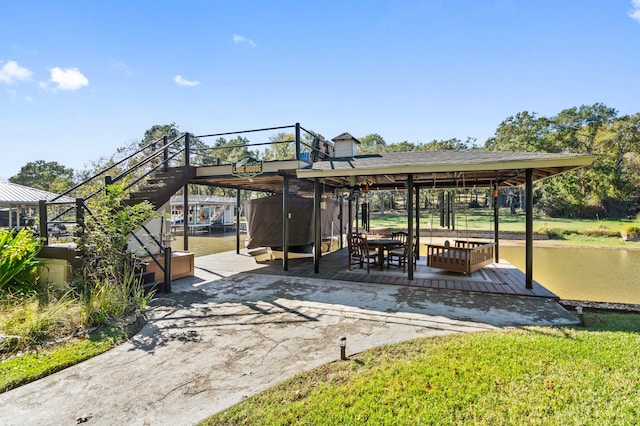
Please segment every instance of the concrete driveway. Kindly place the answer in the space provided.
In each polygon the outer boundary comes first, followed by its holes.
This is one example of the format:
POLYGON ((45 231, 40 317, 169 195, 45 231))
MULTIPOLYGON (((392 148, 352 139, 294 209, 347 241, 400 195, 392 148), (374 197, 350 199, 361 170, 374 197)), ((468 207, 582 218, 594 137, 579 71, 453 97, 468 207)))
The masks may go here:
POLYGON ((419 337, 458 332, 482 331, 505 326, 564 324, 577 323, 576 318, 551 299, 512 297, 453 291, 242 273, 213 273, 201 262, 196 277, 175 281, 172 295, 154 300, 148 313, 149 323, 130 341, 99 356, 33 383, 0 395, 0 425, 70 425, 84 415, 89 425, 186 425, 193 424, 297 373, 337 360, 339 356, 338 338, 347 336, 347 354, 353 354, 375 346, 419 337))

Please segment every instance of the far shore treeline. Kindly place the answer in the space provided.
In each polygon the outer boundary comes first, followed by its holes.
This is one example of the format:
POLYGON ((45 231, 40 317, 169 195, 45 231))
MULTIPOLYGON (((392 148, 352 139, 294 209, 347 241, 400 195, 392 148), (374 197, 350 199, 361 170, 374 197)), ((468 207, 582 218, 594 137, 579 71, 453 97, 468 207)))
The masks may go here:
MULTIPOLYGON (((621 116, 617 110, 600 103, 564 109, 554 116, 546 117, 533 112, 523 111, 507 118, 497 126, 495 135, 482 143, 471 137, 463 141, 457 138, 419 143, 400 141, 390 143, 377 133, 356 137, 361 141, 359 153, 453 150, 522 151, 534 152, 591 154, 597 157, 592 165, 576 171, 553 177, 535 184, 534 204, 538 214, 555 217, 596 218, 609 218, 636 217, 640 210, 640 113, 621 116)), ((146 131, 142 141, 121 148, 110 158, 98 159, 91 164, 92 170, 75 171, 58 163, 40 160, 27 163, 18 174, 10 178, 11 182, 54 192, 63 192, 86 177, 123 157, 128 153, 165 134, 171 138, 179 134, 178 126, 173 123, 168 125, 156 125, 146 131)), ((231 163, 249 156, 258 160, 291 159, 295 154, 293 143, 272 144, 265 149, 251 149, 251 143, 261 143, 265 141, 251 141, 243 135, 228 139, 219 136, 210 146, 198 138, 191 139, 195 163, 204 165, 219 161, 231 163)), ((294 141, 293 133, 278 133, 269 137, 270 142, 294 141)), ((213 195, 233 195, 231 190, 219 188, 201 188, 200 193, 207 192, 213 195)), ((508 196, 517 198, 518 190, 508 196)))

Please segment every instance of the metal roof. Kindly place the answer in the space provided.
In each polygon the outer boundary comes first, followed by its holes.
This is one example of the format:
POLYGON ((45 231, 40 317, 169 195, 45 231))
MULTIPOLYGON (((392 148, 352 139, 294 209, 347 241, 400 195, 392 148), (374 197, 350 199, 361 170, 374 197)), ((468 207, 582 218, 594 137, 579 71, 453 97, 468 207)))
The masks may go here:
MULTIPOLYGON (((40 200, 44 200, 49 201, 59 196, 53 193, 5 181, 0 181, 0 207, 31 206, 37 206, 40 200)), ((74 199, 67 197, 62 197, 57 201, 68 202, 74 202, 74 199)))

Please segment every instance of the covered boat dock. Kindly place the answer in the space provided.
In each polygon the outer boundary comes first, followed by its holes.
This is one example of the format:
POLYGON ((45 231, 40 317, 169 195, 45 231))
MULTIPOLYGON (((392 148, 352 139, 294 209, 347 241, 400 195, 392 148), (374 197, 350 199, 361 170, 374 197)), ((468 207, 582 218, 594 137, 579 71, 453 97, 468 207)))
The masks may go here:
MULTIPOLYGON (((234 174, 235 164, 221 164, 197 167, 196 175, 191 183, 237 189, 237 204, 240 205, 240 190, 260 191, 271 194, 293 194, 313 196, 314 235, 313 274, 321 274, 322 250, 320 215, 322 201, 328 197, 348 200, 348 212, 341 212, 340 218, 352 218, 352 203, 360 192, 390 189, 404 189, 407 193, 407 222, 409 259, 414 255, 413 236, 420 236, 419 207, 417 202, 421 189, 449 189, 490 188, 493 194, 494 218, 495 264, 499 264, 499 223, 497 198, 499 188, 525 186, 526 236, 526 266, 524 288, 534 292, 533 271, 533 185, 535 181, 592 164, 593 156, 568 153, 496 152, 476 150, 404 152, 357 155, 359 141, 346 132, 329 141, 316 137, 310 155, 304 155, 299 135, 300 129, 296 124, 296 159, 267 161, 260 165, 260 171, 250 176, 234 174)), ((292 213, 288 204, 288 197, 282 197, 282 244, 283 248, 282 271, 289 271, 289 222, 292 213)), ((406 280, 413 282, 417 277, 413 264, 409 262, 406 280)), ((352 221, 346 220, 347 233, 352 230, 352 221)), ((236 251, 240 253, 239 236, 236 251)), ((327 256, 327 269, 332 270, 327 256)), ((185 250, 189 240, 185 237, 185 250)))

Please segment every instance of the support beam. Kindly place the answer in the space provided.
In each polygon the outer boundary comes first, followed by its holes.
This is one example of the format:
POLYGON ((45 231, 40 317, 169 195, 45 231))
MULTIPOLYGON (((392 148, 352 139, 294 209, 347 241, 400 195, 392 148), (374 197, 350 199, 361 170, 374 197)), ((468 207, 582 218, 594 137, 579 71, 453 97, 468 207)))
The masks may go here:
POLYGON ((407 205, 408 235, 407 241, 408 249, 408 257, 406 260, 408 267, 408 280, 414 280, 413 258, 414 254, 413 239, 414 234, 413 221, 413 175, 409 174, 407 178, 407 190, 408 192, 407 197, 408 207, 407 205))
POLYGON ((188 184, 183 186, 183 250, 187 252, 189 247, 188 243, 189 225, 189 191, 188 184))
POLYGON ((353 202, 352 197, 348 197, 348 207, 347 228, 347 236, 350 236, 353 231, 353 223, 352 219, 353 215, 353 202))
POLYGON ((526 169, 526 176, 525 194, 526 204, 526 249, 525 256, 526 260, 525 283, 527 289, 533 289, 533 169, 526 169))
POLYGON ((416 253, 416 258, 419 258, 420 236, 420 213, 419 186, 416 186, 415 191, 415 226, 416 244, 414 250, 416 253))
POLYGON ((289 215, 290 217, 289 208, 288 196, 289 190, 289 176, 285 175, 283 177, 283 200, 282 198, 283 205, 282 209, 283 243, 283 270, 288 272, 288 265, 289 261, 288 257, 289 249, 289 215))
POLYGON ((494 240, 495 244, 494 251, 494 262, 499 264, 499 216, 498 193, 498 184, 497 180, 494 184, 493 191, 494 222, 494 240))
POLYGON ((319 273, 319 267, 322 250, 321 224, 322 220, 321 213, 321 204, 322 192, 319 178, 314 178, 314 273, 319 273))
POLYGON ((337 199, 339 204, 339 249, 343 249, 343 229, 344 217, 343 198, 341 194, 336 197, 338 198, 337 199))
POLYGON ((240 255, 240 217, 241 195, 240 188, 236 189, 236 253, 240 255))
POLYGON ((45 246, 48 245, 48 222, 47 207, 46 200, 39 200, 39 225, 40 239, 45 246))
MULTIPOLYGON (((189 206, 189 185, 188 183, 183 186, 183 250, 188 252, 189 246, 188 242, 189 228, 188 220, 189 206)), ((187 168, 188 169, 190 165, 190 134, 185 132, 184 153, 185 173, 187 168)), ((194 220, 195 218, 195 209, 194 211, 194 220)))

